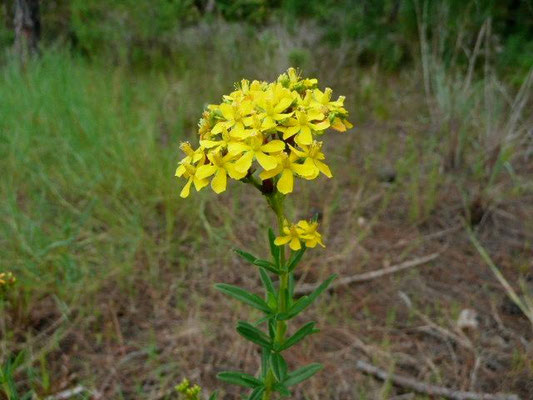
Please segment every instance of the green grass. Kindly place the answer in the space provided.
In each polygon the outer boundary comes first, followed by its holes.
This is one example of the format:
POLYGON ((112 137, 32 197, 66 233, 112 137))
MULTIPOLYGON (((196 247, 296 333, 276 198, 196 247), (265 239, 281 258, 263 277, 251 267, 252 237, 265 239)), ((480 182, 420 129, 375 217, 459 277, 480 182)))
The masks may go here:
MULTIPOLYGON (((160 233, 162 242, 167 244, 176 235, 180 216, 187 212, 186 205, 176 203, 176 187, 173 177, 177 142, 185 134, 179 115, 162 110, 169 83, 159 77, 131 76, 126 69, 106 69, 60 54, 52 53, 22 73, 12 64, 2 71, 0 90, 1 169, 6 173, 0 185, 1 199, 3 264, 20 275, 24 287, 52 287, 67 295, 74 295, 72 288, 87 290, 86 283, 95 277, 110 274, 118 267, 132 265, 136 254, 146 252, 153 258, 155 245, 152 240, 146 240, 145 230, 152 224, 160 233), (161 133, 160 124, 168 125, 167 132, 161 133)), ((169 263, 179 261, 179 254, 168 254, 169 263)))

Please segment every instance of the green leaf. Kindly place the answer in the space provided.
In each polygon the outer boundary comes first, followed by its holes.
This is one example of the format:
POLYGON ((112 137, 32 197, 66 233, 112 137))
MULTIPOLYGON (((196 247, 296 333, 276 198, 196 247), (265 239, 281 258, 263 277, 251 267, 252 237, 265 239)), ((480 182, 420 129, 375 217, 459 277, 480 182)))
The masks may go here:
POLYGON ((270 350, 267 348, 262 348, 261 357, 261 376, 263 380, 266 378, 269 368, 268 369, 270 354, 270 350))
POLYGON ((316 322, 309 322, 303 326, 283 343, 277 350, 282 351, 287 349, 293 346, 302 340, 307 336, 314 333, 319 332, 315 327, 316 322))
POLYGON ((284 382, 285 386, 290 386, 295 385, 309 378, 315 374, 322 369, 323 369, 323 365, 317 363, 313 363, 298 369, 288 374, 287 378, 284 382))
POLYGON ((244 259, 245 260, 256 266, 262 267, 274 273, 279 274, 279 272, 275 265, 270 262, 269 261, 260 259, 247 252, 243 251, 239 249, 234 249, 234 252, 244 259))
POLYGON ((251 393, 248 398, 248 400, 259 400, 264 392, 266 387, 262 386, 254 389, 251 393))
POLYGON ((209 397, 209 400, 217 400, 218 396, 218 391, 213 392, 209 397))
POLYGON ((268 314, 272 312, 265 301, 258 296, 236 286, 221 283, 215 285, 215 288, 221 292, 229 295, 268 314))
POLYGON ((234 252, 244 259, 252 264, 257 260, 257 257, 256 257, 251 254, 246 252, 239 249, 234 249, 234 252))
POLYGON ((279 274, 280 272, 276 266, 270 262, 265 260, 257 259, 256 259, 253 264, 260 267, 264 268, 276 274, 279 274))
POLYGON ((274 293, 268 292, 267 295, 268 298, 267 301, 268 306, 273 310, 276 310, 277 308, 277 295, 276 297, 274 293))
POLYGON ((291 253, 291 257, 287 266, 288 272, 292 272, 299 263, 301 260, 306 250, 306 246, 302 244, 302 248, 296 252, 292 251, 291 253))
POLYGON ((269 293, 272 293, 275 297, 276 295, 276 291, 274 287, 273 283, 267 272, 262 268, 259 268, 260 276, 260 278, 266 291, 269 293))
POLYGON ((272 229, 270 228, 269 227, 268 233, 270 248, 272 256, 275 262, 276 266, 281 267, 280 264, 280 251, 281 251, 280 247, 276 246, 274 242, 275 240, 275 235, 272 229))
POLYGON ((252 388, 256 388, 262 386, 263 382, 251 375, 243 372, 237 371, 224 371, 217 374, 217 378, 223 381, 233 384, 246 387, 252 388))
POLYGON ((272 353, 270 358, 272 370, 276 378, 279 382, 283 382, 285 380, 287 373, 287 368, 288 370, 287 364, 284 358, 278 353, 272 353))
POLYGON ((284 396, 291 396, 291 392, 290 391, 284 383, 283 383, 278 382, 273 385, 273 389, 278 392, 284 396))
POLYGON ((287 313, 283 313, 278 315, 278 320, 286 320, 292 318, 301 312, 311 304, 321 293, 327 289, 327 288, 336 277, 338 275, 333 274, 308 296, 304 296, 299 299, 296 303, 294 303, 287 313))
POLYGON ((239 321, 237 325, 237 329, 238 333, 248 340, 261 346, 269 349, 272 347, 270 339, 265 333, 252 325, 248 323, 243 321, 239 321))

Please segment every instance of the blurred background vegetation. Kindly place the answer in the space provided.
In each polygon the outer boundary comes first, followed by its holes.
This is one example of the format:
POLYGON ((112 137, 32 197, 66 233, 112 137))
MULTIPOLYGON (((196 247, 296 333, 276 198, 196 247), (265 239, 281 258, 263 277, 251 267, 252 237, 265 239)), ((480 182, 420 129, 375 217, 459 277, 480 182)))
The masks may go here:
MULTIPOLYGON (((337 47, 348 41, 353 41, 355 45, 354 61, 364 65, 377 65, 388 70, 397 70, 411 65, 419 56, 418 40, 422 23, 431 47, 440 53, 446 65, 468 63, 468 53, 464 53, 464 46, 474 44, 481 27, 489 20, 491 46, 494 50, 491 61, 504 71, 528 70, 532 63, 533 7, 530 0, 457 0, 435 1, 405 0, 343 1, 333 0, 117 0, 110 2, 102 0, 49 0, 41 3, 42 38, 44 45, 59 44, 90 58, 101 57, 114 62, 127 62, 134 65, 171 68, 180 58, 180 46, 176 39, 186 27, 203 22, 208 24, 219 17, 229 22, 245 23, 255 30, 273 23, 282 23, 289 31, 303 20, 312 20, 320 30, 321 41, 337 47)), ((4 1, 0 9, 2 24, 0 28, 0 46, 7 47, 13 42, 14 36, 12 27, 14 2, 4 1)))
MULTIPOLYGON (((250 346, 234 339, 232 322, 246 313, 210 289, 215 281, 257 287, 255 273, 226 251, 231 246, 251 248, 253 254, 267 254, 259 235, 272 223, 263 212, 262 198, 236 184, 220 197, 205 190, 190 201, 179 201, 180 186, 173 178, 180 140, 196 142, 195 127, 205 104, 217 102, 241 78, 272 80, 291 65, 345 96, 354 131, 332 137, 326 144, 335 179, 297 187, 297 202, 287 206, 294 218, 309 218, 302 210, 319 213, 328 248, 311 254, 300 279, 312 284, 334 271, 345 277, 433 255, 431 263, 404 272, 335 290, 313 312, 318 324, 333 326, 290 357, 288 363, 303 364, 309 358, 324 360, 327 369, 295 393, 297 399, 385 399, 404 394, 406 390, 364 375, 354 367, 361 356, 383 368, 446 387, 485 392, 515 392, 524 400, 533 397, 533 337, 526 310, 533 310, 533 99, 533 2, 526 0, 376 0, 372 1, 296 0, 87 0, 40 1, 41 35, 38 54, 22 63, 14 50, 14 1, 0 2, 0 271, 14 271, 19 281, 13 290, 0 293, 0 399, 41 398, 75 389, 71 398, 118 399, 174 399, 173 387, 186 376, 210 389, 221 387, 214 377, 220 369, 255 368, 250 346), (521 306, 500 284, 469 239, 471 230, 520 299, 521 306), (458 322, 463 310, 474 310, 477 316, 466 332, 458 322)), ((225 387, 228 400, 238 396, 225 387)))

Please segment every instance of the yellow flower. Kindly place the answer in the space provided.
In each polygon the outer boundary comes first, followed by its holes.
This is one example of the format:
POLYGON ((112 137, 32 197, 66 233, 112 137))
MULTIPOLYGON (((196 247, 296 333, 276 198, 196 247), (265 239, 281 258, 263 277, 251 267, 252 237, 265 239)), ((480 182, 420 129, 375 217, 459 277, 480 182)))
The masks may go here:
MULTIPOLYGON (((227 127, 222 127, 222 133, 218 140, 200 140, 200 144, 201 148, 208 149, 211 151, 218 151, 226 149, 229 145, 231 143, 241 138, 235 137, 229 131, 228 133, 227 127)), ((242 130, 241 132, 243 133, 246 131, 242 130)))
POLYGON ((288 122, 289 126, 283 129, 283 139, 286 140, 296 134, 295 141, 300 145, 310 145, 313 140, 312 132, 327 129, 329 126, 329 120, 324 120, 324 115, 321 113, 312 111, 308 113, 300 111, 296 111, 295 118, 291 118, 288 122), (322 122, 314 123, 312 121, 320 120, 322 122))
POLYGON ((199 121, 198 130, 200 146, 195 151, 187 141, 179 147, 186 153, 176 169, 176 176, 186 178, 187 182, 182 191, 183 197, 188 195, 193 184, 199 188, 205 187, 205 180, 210 177, 211 186, 216 193, 225 192, 227 185, 227 175, 236 180, 255 174, 254 160, 263 169, 258 171, 259 177, 264 180, 275 178, 263 187, 258 186, 256 175, 245 181, 253 184, 264 193, 269 193, 275 183, 274 191, 284 194, 293 192, 295 176, 309 180, 316 178, 322 173, 331 179, 332 175, 321 149, 322 143, 314 140, 330 127, 338 131, 345 131, 353 126, 347 121, 348 113, 344 106, 345 97, 341 96, 333 102, 331 89, 318 90, 316 79, 302 79, 294 68, 290 68, 273 82, 241 80, 232 92, 223 96, 222 104, 208 104, 199 121))
POLYGON ((290 91, 278 85, 272 87, 257 101, 257 105, 260 111, 258 116, 262 121, 262 129, 265 130, 271 129, 277 125, 278 121, 284 120, 291 116, 292 113, 283 113, 294 101, 290 91))
POLYGON ((324 155, 321 151, 322 146, 322 142, 313 141, 311 145, 307 146, 305 145, 301 145, 301 151, 289 145, 290 149, 300 158, 305 158, 304 165, 305 165, 314 170, 313 174, 307 177, 307 179, 312 179, 316 178, 319 174, 321 172, 330 179, 332 176, 332 174, 329 167, 322 160, 326 159, 324 155))
POLYGON ((300 220, 296 225, 296 227, 301 239, 304 239, 306 247, 313 248, 319 243, 322 247, 326 247, 323 243, 321 234, 317 231, 318 227, 318 222, 313 221, 309 222, 305 220, 300 220))
POLYGON ((2 286, 6 286, 15 284, 16 280, 16 279, 12 272, 3 272, 1 273, 0 274, 0 289, 2 286))
POLYGON ((343 132, 344 132, 348 129, 349 129, 353 128, 353 124, 352 124, 347 120, 342 118, 336 117, 331 125, 331 128, 338 131, 343 132))
POLYGON ((244 101, 232 104, 224 103, 220 104, 219 109, 225 120, 217 123, 212 130, 212 134, 217 134, 222 132, 223 128, 236 130, 235 134, 237 134, 244 129, 244 125, 249 123, 247 117, 254 111, 254 107, 251 101, 244 101))
POLYGON ((281 74, 277 80, 287 87, 292 90, 300 90, 314 87, 318 83, 317 79, 301 79, 296 70, 292 67, 287 70, 287 73, 281 74))
POLYGON ((179 165, 176 170, 175 176, 181 177, 185 172, 185 168, 184 164, 195 164, 205 158, 205 155, 202 149, 200 148, 196 150, 193 149, 189 142, 182 142, 180 145, 180 149, 187 155, 179 163, 179 165))
POLYGON ((248 144, 241 142, 235 142, 230 144, 228 148, 229 153, 235 155, 242 154, 241 158, 234 164, 239 171, 248 171, 254 159, 255 158, 264 170, 269 170, 273 169, 277 166, 278 162, 277 158, 266 153, 278 153, 284 150, 285 146, 284 142, 280 140, 273 140, 264 144, 264 139, 262 135, 252 137, 248 140, 248 144))
POLYGON ((200 179, 205 179, 213 175, 215 175, 211 181, 211 188, 218 194, 225 191, 227 186, 227 175, 236 180, 239 180, 245 177, 247 173, 246 171, 243 172, 236 169, 235 165, 234 156, 229 153, 223 156, 218 150, 209 154, 208 157, 212 164, 203 165, 197 168, 196 176, 200 179))
POLYGON ((285 153, 282 153, 277 156, 278 164, 275 168, 261 172, 259 176, 263 180, 271 178, 279 174, 282 174, 277 183, 277 188, 281 194, 286 194, 292 192, 294 184, 294 173, 305 178, 311 176, 314 172, 314 170, 308 166, 298 163, 298 156, 293 153, 289 156, 285 153))
POLYGON ((276 238, 274 242, 275 246, 282 246, 288 243, 290 248, 295 251, 300 250, 301 248, 301 241, 300 243, 301 236, 297 226, 293 224, 289 225, 285 219, 284 225, 282 230, 283 234, 276 238))
POLYGON ((182 167, 184 171, 182 174, 178 175, 178 170, 176 173, 177 176, 184 176, 187 180, 185 185, 180 194, 180 197, 185 198, 189 196, 191 184, 194 183, 196 191, 199 191, 209 183, 207 179, 203 179, 198 177, 198 168, 188 163, 183 163, 178 169, 182 167))

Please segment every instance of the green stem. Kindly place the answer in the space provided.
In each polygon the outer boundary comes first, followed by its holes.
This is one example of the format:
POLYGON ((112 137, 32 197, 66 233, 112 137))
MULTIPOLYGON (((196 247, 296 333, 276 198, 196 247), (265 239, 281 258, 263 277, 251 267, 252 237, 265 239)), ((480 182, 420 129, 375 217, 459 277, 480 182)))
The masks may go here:
MULTIPOLYGON (((267 201, 275 213, 277 218, 279 233, 283 235, 283 225, 285 220, 283 202, 284 198, 276 195, 267 196, 267 201)), ((279 312, 286 312, 288 301, 287 295, 288 291, 289 273, 285 272, 280 275, 278 294, 278 302, 279 312)), ((274 375, 271 368, 269 368, 265 382, 266 386, 266 389, 263 395, 263 400, 271 400, 272 388, 275 381, 274 375)), ((286 322, 282 321, 276 321, 276 332, 274 340, 275 343, 280 344, 284 341, 285 332, 287 327, 286 322)), ((280 265, 283 270, 285 267, 285 246, 280 246, 280 265)))

